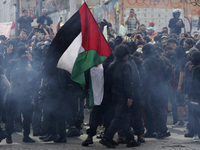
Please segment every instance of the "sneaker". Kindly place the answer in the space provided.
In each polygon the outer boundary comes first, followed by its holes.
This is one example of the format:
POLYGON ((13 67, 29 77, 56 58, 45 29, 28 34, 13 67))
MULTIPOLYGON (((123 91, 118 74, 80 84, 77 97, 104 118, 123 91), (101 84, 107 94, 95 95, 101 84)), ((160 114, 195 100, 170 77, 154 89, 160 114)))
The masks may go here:
POLYGON ((87 139, 86 140, 82 142, 82 146, 88 146, 89 144, 93 144, 93 140, 92 136, 88 135, 87 139))
POLYGON ((141 145, 140 143, 135 141, 136 140, 132 140, 128 142, 127 143, 126 147, 137 147, 141 145))
POLYGON ((66 137, 57 137, 54 141, 54 143, 66 143, 67 141, 66 137))
POLYGON ((194 134, 193 132, 189 132, 185 134, 184 137, 191 138, 193 138, 194 134))
POLYGON ((156 138, 156 134, 155 133, 151 133, 147 131, 143 136, 145 138, 156 138))
POLYGON ((8 135, 6 139, 6 143, 8 144, 12 144, 13 143, 11 135, 8 135))
POLYGON ((156 136, 157 139, 163 139, 163 138, 171 136, 171 133, 170 132, 166 132, 164 133, 158 132, 156 136))
POLYGON ((42 136, 38 138, 41 140, 43 140, 49 136, 47 133, 45 136, 42 136))
POLYGON ((126 137, 119 137, 118 139, 112 140, 119 144, 127 144, 126 137))
POLYGON ((145 143, 145 139, 144 139, 143 135, 139 135, 141 136, 138 136, 137 142, 141 143, 145 143))
POLYGON ((172 125, 172 128, 184 127, 185 125, 183 121, 179 121, 174 125, 172 125))
POLYGON ((158 132, 156 136, 156 139, 163 139, 165 137, 164 134, 163 134, 160 132, 158 132))
POLYGON ((58 138, 58 135, 50 135, 42 140, 45 142, 53 141, 58 138))
POLYGON ((167 132, 163 134, 165 135, 163 136, 167 137, 171 136, 171 133, 169 132, 167 132))
POLYGON ((111 141, 109 141, 103 138, 104 139, 102 139, 98 142, 100 143, 108 148, 115 148, 115 145, 112 144, 111 141))
POLYGON ((3 132, 1 132, 0 135, 0 142, 8 136, 7 133, 3 132))
POLYGON ((199 141, 199 136, 194 136, 193 139, 193 141, 199 141))
POLYGON ((76 128, 70 128, 66 134, 66 137, 75 137, 80 136, 80 133, 78 129, 76 128))
POLYGON ((35 141, 28 136, 24 136, 23 141, 23 142, 28 143, 35 143, 35 141))

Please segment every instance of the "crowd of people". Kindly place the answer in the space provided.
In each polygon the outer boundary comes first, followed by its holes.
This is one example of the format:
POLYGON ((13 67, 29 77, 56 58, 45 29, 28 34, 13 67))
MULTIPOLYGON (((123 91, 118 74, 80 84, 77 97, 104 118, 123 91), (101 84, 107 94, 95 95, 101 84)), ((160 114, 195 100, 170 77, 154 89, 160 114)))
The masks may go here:
MULTIPOLYGON (((163 27, 161 32, 154 31, 154 22, 149 22, 149 26, 147 30, 145 25, 140 23, 133 9, 130 9, 130 15, 125 22, 128 30, 126 36, 118 36, 112 28, 112 25, 105 20, 99 23, 100 29, 107 25, 108 31, 108 42, 113 52, 103 63, 104 71, 104 96, 101 105, 92 107, 87 131, 88 137, 82 144, 83 147, 93 143, 93 136, 96 135, 98 126, 104 126, 104 131, 97 137, 101 138, 100 143, 111 149, 120 144, 124 144, 128 147, 140 146, 140 143, 145 143, 145 138, 153 138, 162 139, 171 135, 167 127, 168 102, 172 103, 173 124, 173 128, 185 126, 184 120, 186 115, 188 122, 187 127, 188 132, 184 137, 190 137, 195 140, 199 140, 200 128, 199 100, 200 82, 200 35, 196 34, 193 37, 189 32, 185 33, 180 33, 185 24, 180 17, 180 11, 174 9, 173 17, 170 21, 168 27, 163 27), (118 139, 112 140, 116 132, 118 132, 118 139), (134 136, 138 136, 136 141, 134 136)), ((33 136, 39 136, 44 142, 53 141, 57 143, 63 143, 67 142, 66 137, 80 136, 84 119, 84 108, 87 107, 89 94, 88 85, 84 89, 77 83, 71 80, 69 72, 58 68, 54 70, 44 62, 48 49, 52 41, 55 36, 50 26, 53 22, 47 14, 47 10, 43 10, 43 15, 37 19, 37 27, 31 27, 32 20, 28 15, 26 10, 23 10, 23 16, 18 20, 20 32, 18 38, 7 38, 3 35, 0 35, 0 90, 1 94, 0 101, 0 105, 1 121, 6 125, 5 130, 0 128, 0 141, 6 138, 6 142, 9 144, 13 142, 11 136, 13 132, 23 132, 23 142, 33 143, 35 141, 29 137, 31 126, 33 130, 33 136)), ((89 76, 87 70, 85 73, 86 83, 89 83, 89 76)))

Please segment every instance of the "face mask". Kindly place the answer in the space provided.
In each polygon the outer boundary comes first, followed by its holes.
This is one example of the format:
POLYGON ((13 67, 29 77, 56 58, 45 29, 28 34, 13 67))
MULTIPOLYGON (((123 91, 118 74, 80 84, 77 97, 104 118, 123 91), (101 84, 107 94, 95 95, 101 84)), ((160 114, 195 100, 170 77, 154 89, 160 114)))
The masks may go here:
POLYGON ((198 61, 195 59, 191 57, 191 61, 194 66, 195 64, 195 66, 200 64, 199 61, 198 61))
POLYGON ((166 56, 168 58, 169 58, 174 54, 170 53, 166 53, 165 57, 166 56))
POLYGON ((190 47, 186 45, 183 46, 183 47, 185 50, 186 51, 190 50, 190 47))

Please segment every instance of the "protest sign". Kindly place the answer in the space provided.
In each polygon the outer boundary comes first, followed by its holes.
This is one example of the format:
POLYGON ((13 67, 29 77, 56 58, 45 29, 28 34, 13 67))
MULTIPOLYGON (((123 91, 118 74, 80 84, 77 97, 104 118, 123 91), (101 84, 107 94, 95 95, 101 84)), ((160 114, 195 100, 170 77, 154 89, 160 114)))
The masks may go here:
POLYGON ((12 23, 13 22, 8 22, 4 23, 0 23, 0 35, 4 35, 8 38, 10 34, 12 23))

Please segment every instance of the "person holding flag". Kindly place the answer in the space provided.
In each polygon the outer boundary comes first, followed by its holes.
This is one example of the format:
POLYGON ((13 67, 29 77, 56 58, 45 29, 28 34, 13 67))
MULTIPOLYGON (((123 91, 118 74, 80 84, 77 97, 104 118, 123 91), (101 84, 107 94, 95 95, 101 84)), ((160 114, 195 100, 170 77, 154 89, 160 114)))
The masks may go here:
POLYGON ((91 76, 90 99, 92 105, 101 105, 102 100, 104 91, 103 87, 104 85, 102 81, 103 77, 103 69, 101 64, 110 56, 112 52, 110 47, 104 37, 101 31, 91 13, 86 3, 84 3, 80 8, 62 27, 58 32, 56 36, 52 42, 47 52, 46 58, 44 62, 44 68, 43 72, 48 76, 52 76, 56 73, 57 68, 65 70, 71 74, 71 80, 79 84, 83 87, 85 87, 86 83, 85 77, 84 73, 90 69, 91 76), (98 77, 94 74, 98 72, 98 77), (97 80, 99 84, 95 84, 97 80))

